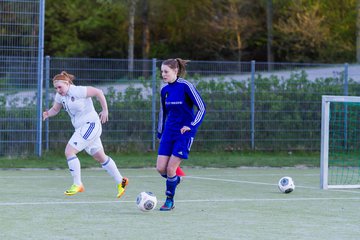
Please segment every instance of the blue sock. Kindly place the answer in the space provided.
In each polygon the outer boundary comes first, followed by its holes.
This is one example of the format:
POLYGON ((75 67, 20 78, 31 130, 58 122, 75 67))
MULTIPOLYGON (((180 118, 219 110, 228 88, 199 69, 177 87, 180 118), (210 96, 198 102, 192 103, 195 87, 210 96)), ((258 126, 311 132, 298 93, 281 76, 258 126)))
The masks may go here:
POLYGON ((168 177, 166 183, 166 196, 167 196, 171 198, 173 198, 174 197, 176 188, 178 183, 178 179, 179 177, 175 175, 174 177, 168 177))
POLYGON ((167 174, 161 174, 162 177, 166 179, 167 179, 167 174))

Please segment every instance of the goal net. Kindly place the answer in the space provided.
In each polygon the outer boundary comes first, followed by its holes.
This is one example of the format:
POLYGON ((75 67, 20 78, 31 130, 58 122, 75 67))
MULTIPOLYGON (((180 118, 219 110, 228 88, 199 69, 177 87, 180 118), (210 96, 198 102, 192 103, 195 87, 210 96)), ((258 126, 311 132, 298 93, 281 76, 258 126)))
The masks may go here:
POLYGON ((335 188, 360 188, 360 97, 346 96, 322 96, 322 111, 321 134, 321 177, 320 181, 322 189, 335 188))

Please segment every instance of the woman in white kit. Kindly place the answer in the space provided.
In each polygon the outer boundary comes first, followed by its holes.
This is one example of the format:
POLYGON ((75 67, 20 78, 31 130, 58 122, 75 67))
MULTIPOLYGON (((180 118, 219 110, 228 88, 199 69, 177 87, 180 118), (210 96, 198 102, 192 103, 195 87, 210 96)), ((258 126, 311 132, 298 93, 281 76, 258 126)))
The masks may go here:
POLYGON ((71 119, 75 131, 65 147, 65 154, 70 171, 73 178, 73 184, 69 189, 65 191, 65 195, 73 195, 84 190, 84 186, 81 179, 81 171, 80 162, 76 154, 85 149, 85 151, 101 164, 104 169, 114 178, 117 184, 117 197, 120 198, 124 193, 129 180, 125 177, 122 177, 113 159, 105 154, 100 137, 102 132, 102 125, 108 121, 108 109, 106 99, 101 89, 89 86, 76 86, 72 83, 76 77, 63 71, 53 77, 53 84, 56 91, 55 100, 53 106, 47 111, 43 112, 43 121, 58 114, 62 107, 67 111, 71 119), (92 101, 92 97, 96 97, 101 104, 102 110, 98 115, 95 109, 92 101))

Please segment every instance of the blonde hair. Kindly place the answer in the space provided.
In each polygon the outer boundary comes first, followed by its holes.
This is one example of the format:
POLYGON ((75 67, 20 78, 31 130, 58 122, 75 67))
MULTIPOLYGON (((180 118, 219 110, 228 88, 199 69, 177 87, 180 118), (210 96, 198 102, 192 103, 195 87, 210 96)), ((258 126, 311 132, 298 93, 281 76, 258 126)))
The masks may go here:
POLYGON ((168 59, 164 61, 163 61, 162 65, 165 65, 169 67, 174 70, 177 69, 178 69, 178 73, 177 76, 180 77, 184 77, 186 74, 186 64, 191 61, 189 60, 184 60, 180 58, 175 58, 177 59, 168 59))
POLYGON ((61 73, 54 76, 53 79, 53 83, 55 83, 57 81, 63 81, 68 83, 72 85, 73 85, 73 81, 75 80, 75 76, 70 74, 65 71, 62 71, 61 73))

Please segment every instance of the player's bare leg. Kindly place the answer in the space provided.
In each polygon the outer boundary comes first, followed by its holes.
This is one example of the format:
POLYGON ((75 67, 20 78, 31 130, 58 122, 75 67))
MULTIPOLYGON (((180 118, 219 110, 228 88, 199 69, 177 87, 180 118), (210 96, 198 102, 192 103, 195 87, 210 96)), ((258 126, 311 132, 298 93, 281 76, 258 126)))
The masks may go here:
POLYGON ((109 175, 113 177, 117 184, 117 189, 118 193, 117 194, 117 198, 119 198, 124 194, 129 181, 128 178, 122 176, 119 171, 114 160, 110 157, 106 155, 103 149, 98 150, 93 156, 93 158, 97 161, 102 164, 102 168, 103 168, 107 171, 109 175))
POLYGON ((166 200, 164 204, 160 209, 160 211, 169 211, 173 209, 175 207, 174 202, 175 191, 177 186, 180 181, 180 177, 176 175, 176 170, 179 166, 182 160, 182 159, 173 155, 169 158, 163 158, 162 156, 158 156, 158 163, 160 163, 158 167, 162 166, 162 171, 166 165, 166 173, 167 177, 166 184, 166 196, 167 196, 166 200), (165 162, 166 159, 168 159, 166 163, 165 165, 165 162))
POLYGON ((84 191, 84 187, 81 180, 81 169, 80 162, 77 156, 76 155, 79 151, 73 147, 69 144, 68 143, 65 149, 65 154, 70 172, 73 178, 73 183, 71 187, 63 193, 66 195, 74 195, 79 192, 83 192, 84 191))

